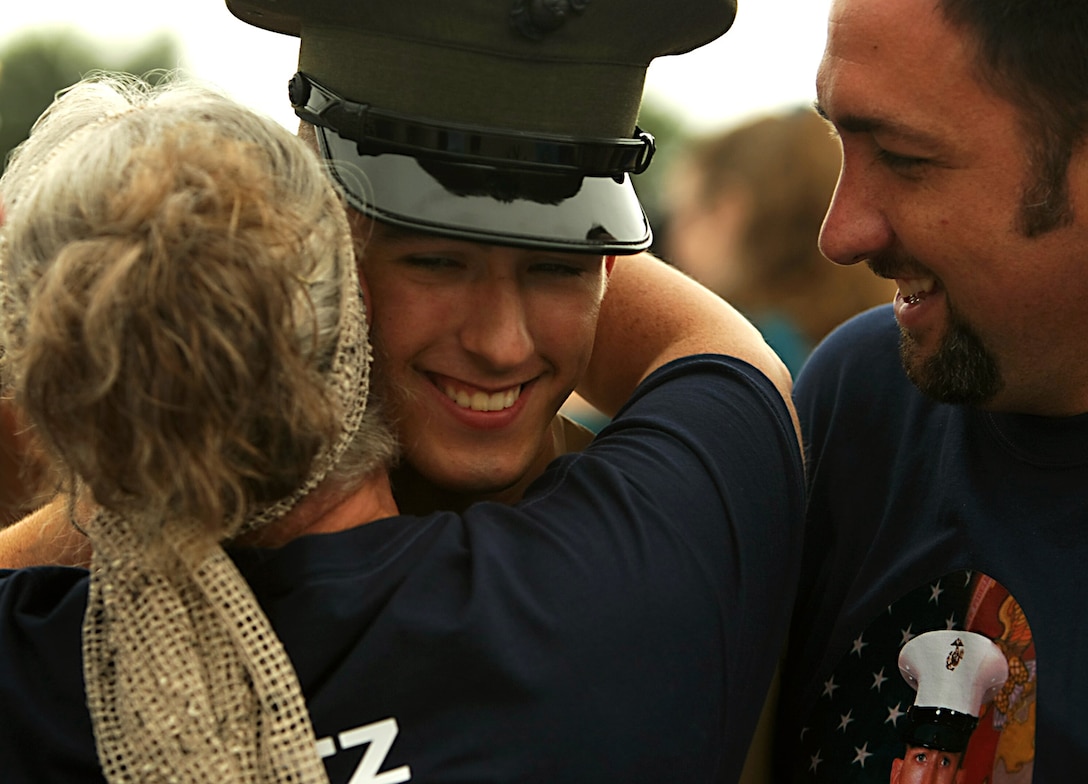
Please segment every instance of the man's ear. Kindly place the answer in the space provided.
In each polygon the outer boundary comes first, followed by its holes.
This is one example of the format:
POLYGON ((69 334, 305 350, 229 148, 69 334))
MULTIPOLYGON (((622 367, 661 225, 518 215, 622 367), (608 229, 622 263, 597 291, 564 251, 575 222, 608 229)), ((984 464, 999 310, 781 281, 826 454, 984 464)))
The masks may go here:
MULTIPOLYGON (((606 255, 604 259, 606 277, 610 276, 616 259, 616 255, 606 255)), ((0 205, 0 225, 2 225, 2 205, 0 205)))
POLYGON ((316 133, 314 126, 307 122, 300 120, 297 136, 315 151, 317 151, 318 147, 316 133))

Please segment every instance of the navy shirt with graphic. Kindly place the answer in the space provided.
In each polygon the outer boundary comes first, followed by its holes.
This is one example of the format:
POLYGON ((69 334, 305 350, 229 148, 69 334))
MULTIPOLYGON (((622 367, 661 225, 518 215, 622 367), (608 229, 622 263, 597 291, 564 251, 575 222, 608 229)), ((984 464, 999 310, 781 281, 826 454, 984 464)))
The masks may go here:
POLYGON ((1088 672, 1084 664, 1088 611, 1088 415, 1060 419, 990 412, 929 401, 906 378, 898 356, 898 329, 890 307, 884 306, 852 319, 818 347, 796 382, 795 399, 805 436, 809 491, 805 555, 781 693, 777 757, 781 781, 893 782, 905 752, 902 715, 915 701, 914 687, 900 674, 897 662, 902 644, 924 632, 947 629, 983 633, 1006 654, 1009 676, 1001 690, 983 705, 967 749, 955 761, 958 784, 1072 781, 1088 768, 1088 723, 1083 718, 1088 672))

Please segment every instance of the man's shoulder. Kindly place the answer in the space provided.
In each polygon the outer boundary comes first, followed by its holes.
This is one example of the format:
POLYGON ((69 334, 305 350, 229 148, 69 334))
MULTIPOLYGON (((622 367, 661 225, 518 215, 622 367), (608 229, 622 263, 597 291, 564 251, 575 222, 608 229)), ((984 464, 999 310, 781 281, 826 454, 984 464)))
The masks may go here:
POLYGON ((657 369, 642 382, 617 417, 621 417, 632 409, 638 410, 646 399, 671 398, 691 404, 684 408, 677 408, 670 400, 660 407, 664 413, 673 414, 678 418, 695 418, 708 414, 718 416, 722 406, 741 406, 768 411, 779 426, 788 425, 789 415, 785 402, 769 378, 751 364, 732 356, 713 354, 698 354, 674 360, 657 369))
POLYGON ((789 525, 790 508, 803 494, 803 464, 791 413, 775 385, 755 367, 730 355, 702 354, 671 361, 647 377, 625 407, 584 453, 584 460, 557 465, 560 471, 551 473, 551 488, 563 478, 588 482, 594 488, 613 488, 610 495, 625 499, 629 487, 641 487, 639 506, 653 498, 652 505, 672 516, 676 508, 701 506, 712 529, 733 512, 739 518, 767 513, 766 496, 790 500, 782 504, 783 522, 789 525), (718 504, 727 497, 737 504, 735 509, 723 510, 718 504))
MULTIPOLYGON (((600 444, 626 438, 636 446, 635 457, 652 447, 658 451, 658 460, 651 460, 646 467, 657 479, 665 475, 660 461, 667 455, 679 465, 692 462, 692 472, 706 474, 711 481, 728 481, 731 471, 721 472, 722 466, 731 466, 738 472, 754 466, 771 467, 786 484, 803 473, 792 413, 776 387, 760 370, 740 359, 726 355, 705 354, 685 357, 666 364, 647 377, 610 426, 604 429, 595 443, 600 444)), ((641 466, 641 459, 631 460, 641 466)))
POLYGON ((798 385, 820 383, 827 375, 847 372, 859 372, 866 368, 873 368, 874 362, 879 367, 898 366, 899 329, 890 305, 882 305, 852 317, 832 331, 813 351, 798 376, 798 385))
POLYGON ((827 336, 813 352, 797 377, 794 395, 799 410, 819 400, 858 397, 871 398, 874 394, 893 395, 913 389, 902 368, 899 356, 899 330, 890 304, 869 310, 850 319, 827 336))

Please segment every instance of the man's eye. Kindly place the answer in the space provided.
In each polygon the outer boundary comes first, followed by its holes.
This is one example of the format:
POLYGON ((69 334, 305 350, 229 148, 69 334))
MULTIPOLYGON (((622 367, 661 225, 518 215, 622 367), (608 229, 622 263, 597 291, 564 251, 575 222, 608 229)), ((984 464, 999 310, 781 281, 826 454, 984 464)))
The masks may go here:
POLYGON ((600 257, 588 256, 581 258, 573 254, 569 257, 565 256, 549 257, 543 256, 532 260, 527 269, 533 273, 564 277, 578 277, 595 273, 600 267, 600 257))
POLYGON ((404 262, 414 267, 425 269, 433 269, 435 270, 456 268, 460 264, 457 260, 447 257, 439 255, 412 255, 404 258, 404 262))
POLYGON ((882 148, 878 148, 877 153, 877 157, 880 162, 889 168, 901 172, 915 172, 920 168, 929 163, 928 159, 901 155, 889 151, 882 148))
POLYGON ((561 276, 578 276, 586 274, 586 269, 580 266, 562 262, 539 262, 533 264, 531 268, 533 272, 561 276))

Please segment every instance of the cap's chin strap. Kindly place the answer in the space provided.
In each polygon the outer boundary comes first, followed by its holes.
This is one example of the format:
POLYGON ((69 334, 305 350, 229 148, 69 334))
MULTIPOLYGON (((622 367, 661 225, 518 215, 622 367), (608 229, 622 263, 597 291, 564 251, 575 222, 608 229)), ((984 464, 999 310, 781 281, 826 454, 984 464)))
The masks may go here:
POLYGON ((396 153, 447 161, 525 170, 620 179, 626 174, 640 174, 648 168, 655 151, 654 136, 636 127, 634 137, 627 139, 584 139, 435 122, 406 116, 345 100, 300 71, 289 82, 290 100, 297 116, 309 123, 331 129, 342 137, 356 142, 360 154, 396 153))

